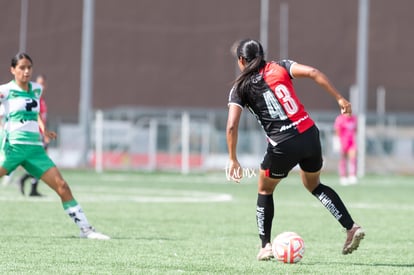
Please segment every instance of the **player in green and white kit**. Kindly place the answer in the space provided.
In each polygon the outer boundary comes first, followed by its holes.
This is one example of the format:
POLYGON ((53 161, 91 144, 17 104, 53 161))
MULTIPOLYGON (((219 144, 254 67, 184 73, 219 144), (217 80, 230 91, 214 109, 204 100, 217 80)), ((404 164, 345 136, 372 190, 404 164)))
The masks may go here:
MULTIPOLYGON (((65 211, 79 227, 81 238, 108 240, 109 237, 96 231, 89 223, 81 207, 74 198, 69 186, 54 163, 48 156, 43 146, 41 135, 39 131, 38 117, 39 113, 39 100, 42 93, 42 86, 34 82, 30 81, 33 69, 33 63, 31 58, 25 53, 19 53, 11 60, 11 72, 14 76, 14 80, 0 86, 0 101, 3 106, 4 110, 3 143, 0 151, 0 177, 10 173, 16 169, 19 165, 23 166, 31 175, 42 180, 60 196, 65 211)), ((45 129, 43 134, 52 139, 56 139, 56 133, 50 132, 45 129)))

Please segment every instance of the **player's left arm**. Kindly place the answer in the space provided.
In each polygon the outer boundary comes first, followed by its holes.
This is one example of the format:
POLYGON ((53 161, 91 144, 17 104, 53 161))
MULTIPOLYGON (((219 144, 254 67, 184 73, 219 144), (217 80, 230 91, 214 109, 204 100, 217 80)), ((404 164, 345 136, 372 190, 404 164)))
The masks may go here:
POLYGON ((313 80, 324 89, 337 100, 339 106, 342 114, 351 114, 352 110, 350 102, 345 99, 334 86, 330 81, 326 75, 317 69, 313 67, 301 64, 296 63, 292 65, 290 70, 293 77, 298 78, 309 78, 313 80))

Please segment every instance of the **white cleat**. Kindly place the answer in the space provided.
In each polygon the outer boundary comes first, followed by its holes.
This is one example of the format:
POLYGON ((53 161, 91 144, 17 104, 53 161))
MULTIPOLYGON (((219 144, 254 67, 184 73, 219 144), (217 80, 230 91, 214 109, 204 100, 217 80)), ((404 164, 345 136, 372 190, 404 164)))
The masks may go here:
POLYGON ((101 233, 95 231, 95 230, 91 225, 90 227, 86 227, 81 229, 80 234, 80 238, 94 239, 97 240, 109 240, 110 238, 110 237, 101 233))
POLYGON ((348 179, 348 183, 351 185, 359 183, 358 182, 358 180, 356 176, 350 176, 348 179))
POLYGON ((350 184, 348 178, 346 177, 340 177, 340 185, 345 186, 349 185, 350 184))
POLYGON ((257 256, 257 260, 260 261, 267 261, 275 257, 274 256, 272 249, 272 245, 271 243, 267 243, 265 247, 260 249, 260 250, 257 256))

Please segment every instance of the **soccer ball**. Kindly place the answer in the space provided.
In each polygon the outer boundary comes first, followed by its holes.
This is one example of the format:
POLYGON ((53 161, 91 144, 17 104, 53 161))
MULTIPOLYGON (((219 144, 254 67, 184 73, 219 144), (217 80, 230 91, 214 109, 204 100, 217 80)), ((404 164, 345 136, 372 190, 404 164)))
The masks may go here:
POLYGON ((293 232, 284 232, 278 235, 277 235, 272 244, 272 249, 275 259, 281 262, 286 263, 296 263, 300 261, 303 257, 305 251, 305 247, 303 239, 297 233, 293 232))

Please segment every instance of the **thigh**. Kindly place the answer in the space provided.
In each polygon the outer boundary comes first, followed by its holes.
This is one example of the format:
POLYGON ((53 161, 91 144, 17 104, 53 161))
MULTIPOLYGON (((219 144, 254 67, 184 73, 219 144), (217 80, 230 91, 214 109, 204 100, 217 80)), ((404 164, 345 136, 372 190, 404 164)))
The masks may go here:
POLYGON ((276 179, 281 179, 287 177, 292 168, 298 164, 298 159, 296 153, 291 151, 294 144, 293 139, 278 144, 277 146, 268 145, 268 148, 266 153, 261 164, 261 168, 264 172, 265 176, 276 179))
POLYGON ((322 168, 323 160, 322 155, 322 151, 319 134, 319 130, 314 126, 301 135, 298 144, 297 148, 301 148, 301 151, 297 153, 301 155, 299 163, 301 169, 306 172, 313 173, 318 171, 322 168))
POLYGON ((35 177, 39 179, 46 171, 53 167, 56 167, 54 163, 46 153, 45 149, 41 146, 38 146, 34 145, 32 146, 28 146, 28 149, 30 154, 26 160, 22 163, 22 166, 26 169, 28 173, 35 177))
POLYGON ((68 201, 73 200, 73 196, 69 186, 63 178, 60 172, 56 166, 49 168, 42 176, 41 179, 60 196, 61 200, 64 202, 68 201))
POLYGON ((25 145, 13 145, 8 142, 5 142, 0 151, 0 165, 6 172, 6 174, 8 174, 15 170, 24 160, 27 156, 26 155, 27 150, 25 150, 25 145))
POLYGON ((262 170, 261 169, 259 173, 258 188, 258 193, 264 195, 268 195, 273 194, 274 191, 277 185, 281 180, 281 178, 271 178, 266 175, 266 171, 262 170))
POLYGON ((64 182, 64 180, 60 172, 57 168, 58 167, 54 166, 47 170, 41 177, 42 180, 53 189, 55 190, 61 186, 64 182))
POLYGON ((260 168, 264 170, 270 178, 283 178, 287 176, 290 171, 299 163, 300 168, 306 172, 318 172, 322 167, 322 154, 321 145, 319 137, 319 131, 315 125, 305 132, 274 146, 269 143, 268 148, 260 168))

